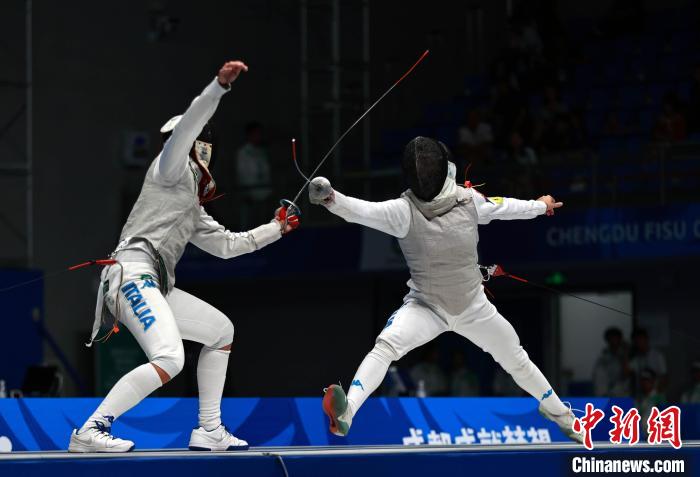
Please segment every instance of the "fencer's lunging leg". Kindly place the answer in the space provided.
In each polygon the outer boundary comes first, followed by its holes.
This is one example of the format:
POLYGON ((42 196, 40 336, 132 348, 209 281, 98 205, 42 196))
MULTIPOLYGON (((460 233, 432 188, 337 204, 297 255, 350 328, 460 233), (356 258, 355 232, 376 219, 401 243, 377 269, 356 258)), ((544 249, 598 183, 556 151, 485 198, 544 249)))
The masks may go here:
POLYGON ((133 407, 163 384, 161 378, 152 363, 146 363, 136 368, 122 377, 113 387, 94 413, 85 423, 80 430, 81 432, 98 423, 107 428, 111 426, 112 421, 133 407))
POLYGON ((348 394, 348 409, 345 416, 351 419, 369 396, 376 390, 383 380, 391 363, 398 360, 410 351, 432 340, 440 334, 448 329, 447 323, 429 308, 417 301, 409 300, 390 317, 386 325, 378 337, 375 346, 365 358, 361 364, 351 384, 348 394))
POLYGON ((197 376, 199 395, 199 425, 208 431, 215 429, 221 424, 221 412, 220 408, 230 353, 230 345, 225 349, 212 349, 204 345, 200 353, 197 369, 197 376))
POLYGON ((379 338, 374 347, 366 356, 360 365, 351 383, 347 397, 348 403, 348 408, 346 412, 346 416, 351 419, 369 396, 380 386, 386 374, 391 363, 399 358, 389 344, 379 338))
POLYGON ((228 317, 212 306, 200 299, 176 288, 168 295, 168 301, 174 311, 178 328, 183 338, 204 344, 200 354, 197 369, 197 376, 199 392, 199 427, 192 430, 188 449, 207 451, 243 450, 248 448, 247 442, 234 436, 222 425, 220 408, 225 382, 232 341, 234 336, 234 328, 228 317))
POLYGON ((409 300, 391 316, 377 339, 374 347, 367 355, 358 369, 352 381, 347 396, 339 385, 330 385, 326 390, 323 401, 323 408, 330 421, 329 431, 340 436, 347 435, 353 418, 367 398, 377 389, 382 382, 392 361, 396 361, 413 349, 431 340, 448 329, 447 322, 419 301, 409 300))
POLYGON ((123 376, 113 387, 97 409, 81 428, 80 432, 96 425, 100 425, 109 428, 112 422, 179 373, 184 365, 184 351, 181 338, 171 311, 165 299, 156 287, 144 286, 144 280, 139 279, 132 282, 127 281, 124 286, 134 283, 139 293, 139 310, 143 316, 152 317, 152 321, 144 321, 132 310, 131 303, 123 291, 119 291, 120 309, 120 322, 126 326, 145 352, 150 362, 138 367, 123 376))
POLYGON ((465 337, 490 354, 513 378, 520 387, 540 402, 543 407, 553 414, 561 414, 569 411, 556 394, 548 381, 539 369, 530 359, 527 353, 520 344, 519 337, 510 323, 501 315, 497 311, 487 300, 477 318, 458 325, 455 331, 465 337))
POLYGON ((472 312, 457 324, 455 331, 464 336, 492 355, 495 360, 509 373, 520 387, 539 401, 539 412, 546 418, 556 423, 564 434, 576 442, 582 442, 582 435, 573 431, 572 425, 575 418, 572 411, 566 406, 562 402, 542 373, 531 360, 520 344, 517 334, 512 326, 496 309, 488 300, 482 290, 474 301, 472 312))
POLYGON ((183 338, 204 344, 200 353, 197 368, 197 376, 199 395, 199 425, 207 431, 215 429, 221 425, 221 415, 220 406, 225 383, 231 346, 234 335, 234 327, 228 317, 214 307, 202 300, 175 287, 168 296, 168 302, 173 309, 178 328, 183 338))

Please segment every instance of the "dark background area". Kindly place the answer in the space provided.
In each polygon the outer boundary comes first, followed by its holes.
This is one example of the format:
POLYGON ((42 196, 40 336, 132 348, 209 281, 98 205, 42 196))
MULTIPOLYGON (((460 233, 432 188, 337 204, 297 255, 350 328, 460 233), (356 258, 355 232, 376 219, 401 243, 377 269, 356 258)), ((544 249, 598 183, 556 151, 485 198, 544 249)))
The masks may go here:
MULTIPOLYGON (((32 9, 33 217, 32 257, 27 258, 26 173, 12 168, 27 155, 25 2, 11 1, 0 4, 0 201, 0 264, 11 270, 29 268, 51 272, 87 259, 104 257, 114 249, 124 220, 139 191, 145 168, 124 164, 130 132, 146 135, 148 157, 156 157, 160 147, 158 129, 171 116, 181 113, 227 59, 243 59, 251 68, 223 99, 215 117, 220 142, 215 177, 225 197, 207 206, 214 217, 234 231, 258 224, 241 223, 235 161, 248 121, 263 123, 270 160, 273 194, 263 205, 270 218, 279 198, 293 196, 302 183, 292 166, 288 140, 302 137, 302 68, 309 67, 309 88, 314 94, 328 87, 333 2, 289 1, 190 2, 170 0, 100 4, 85 1, 57 2, 34 0, 32 9), (302 64, 302 12, 307 5, 308 64, 302 64)), ((695 2, 515 2, 495 1, 449 2, 347 1, 339 5, 341 131, 363 111, 363 74, 369 77, 369 99, 377 98, 427 48, 432 52, 422 65, 380 104, 368 119, 370 161, 362 162, 363 125, 346 137, 338 156, 320 171, 339 189, 373 201, 397 197, 404 187, 398 173, 399 146, 418 133, 436 136, 452 147, 463 166, 457 132, 469 109, 478 108, 497 126, 494 89, 504 77, 498 64, 520 76, 520 98, 532 112, 542 105, 545 84, 555 84, 580 120, 582 135, 578 143, 555 149, 524 134, 539 156, 538 163, 530 166, 494 159, 477 162, 471 172, 476 183, 486 180, 488 193, 529 197, 551 192, 568 205, 558 216, 606 207, 681 207, 699 202, 700 140, 690 132, 680 140, 657 141, 654 123, 616 135, 605 129, 611 111, 656 118, 667 90, 678 91, 690 116, 692 68, 700 58, 697 36, 689 35, 678 48, 672 40, 698 22, 695 2), (537 23, 544 48, 544 67, 525 77, 508 51, 510 36, 523 19, 537 23), (605 50, 617 45, 625 58, 637 50, 647 75, 636 76, 633 61, 626 70, 608 72, 605 50), (644 168, 683 157, 683 170, 644 168), (628 105, 619 93, 638 90, 643 106, 628 105), (613 21, 621 10, 635 27, 623 32, 613 21), (363 37, 362 8, 367 6, 369 34, 363 37), (368 42, 369 62, 362 59, 363 38, 368 42), (510 178, 530 177, 524 187, 510 178), (632 3, 642 13, 629 13, 632 3)), ((346 258, 357 253, 361 232, 302 199, 303 228, 255 255, 261 266, 236 260, 215 274, 191 273, 200 256, 193 250, 185 259, 189 268, 179 276, 179 286, 216 306, 230 317, 236 329, 226 394, 237 396, 318 395, 329 382, 347 382, 392 312, 400 306, 409 274, 399 267, 371 271, 346 258)), ((519 223, 509 222, 480 229, 488 260, 498 262, 500 246, 521 256, 517 272, 542 283, 556 270, 567 276, 561 288, 571 291, 629 290, 634 296, 635 324, 641 315, 667 314, 670 340, 662 346, 669 368, 668 397, 675 401, 690 384, 690 364, 700 359, 696 267, 700 261, 700 242, 696 235, 689 252, 630 258, 551 259, 530 255, 529 237, 519 235, 519 223)), ((98 270, 89 269, 45 280, 40 318, 57 347, 44 340, 27 342, 44 350, 44 362, 57 365, 65 377, 61 395, 100 394, 100 347, 129 348, 126 331, 95 350, 83 348, 92 324, 98 270), (71 377, 59 353, 85 382, 83 391, 71 377)), ((513 324, 530 355, 554 383, 559 383, 556 295, 514 283, 500 282, 491 285, 497 307, 513 324)), ((443 367, 449 368, 451 351, 462 349, 487 394, 495 366, 488 355, 454 335, 437 339, 443 367)), ((299 143, 309 172, 334 141, 329 110, 322 107, 309 118, 309 143, 299 143)), ((197 347, 189 344, 186 369, 159 395, 194 395, 197 347)), ((13 335, 12 321, 33 319, 2 312, 3 334, 13 335)), ((497 133, 493 151, 507 148, 507 129, 497 133)), ((419 349, 398 363, 407 369, 421 358, 419 349)), ((591 344, 591 353, 599 353, 603 340, 591 344)))

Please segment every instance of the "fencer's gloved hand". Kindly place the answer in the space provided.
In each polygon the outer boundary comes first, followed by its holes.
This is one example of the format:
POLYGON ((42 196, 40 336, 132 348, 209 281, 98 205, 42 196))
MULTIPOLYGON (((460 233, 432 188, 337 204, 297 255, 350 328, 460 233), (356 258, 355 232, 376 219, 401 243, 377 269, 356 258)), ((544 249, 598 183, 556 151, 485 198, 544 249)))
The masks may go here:
POLYGON ((329 181, 324 177, 316 177, 310 182, 309 189, 309 199, 312 204, 328 204, 334 202, 334 191, 329 181))
POLYGON ((274 220, 279 224, 281 231, 283 235, 292 231, 299 227, 300 223, 299 217, 294 213, 288 214, 288 210, 287 207, 279 207, 275 212, 275 216, 274 220))

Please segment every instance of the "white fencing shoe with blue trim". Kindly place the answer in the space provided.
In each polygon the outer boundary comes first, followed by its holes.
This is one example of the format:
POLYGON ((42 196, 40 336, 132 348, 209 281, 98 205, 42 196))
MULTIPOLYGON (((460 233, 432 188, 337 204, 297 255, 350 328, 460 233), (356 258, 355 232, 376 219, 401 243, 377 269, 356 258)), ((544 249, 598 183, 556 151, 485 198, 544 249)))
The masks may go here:
POLYGON ((243 451, 248 450, 249 446, 247 442, 234 436, 228 431, 223 424, 209 432, 202 427, 195 428, 192 432, 189 444, 189 449, 195 451, 243 451))
POLYGON ((575 417, 572 410, 569 409, 566 413, 558 415, 553 414, 548 411, 540 404, 538 409, 540 414, 547 419, 555 422, 566 436, 573 441, 582 444, 583 442, 583 434, 576 433, 573 429, 573 424, 575 417))
POLYGON ((110 432, 112 427, 107 427, 97 423, 96 427, 91 427, 82 431, 74 430, 71 435, 68 451, 76 453, 122 453, 132 451, 135 447, 134 442, 114 437, 110 432))

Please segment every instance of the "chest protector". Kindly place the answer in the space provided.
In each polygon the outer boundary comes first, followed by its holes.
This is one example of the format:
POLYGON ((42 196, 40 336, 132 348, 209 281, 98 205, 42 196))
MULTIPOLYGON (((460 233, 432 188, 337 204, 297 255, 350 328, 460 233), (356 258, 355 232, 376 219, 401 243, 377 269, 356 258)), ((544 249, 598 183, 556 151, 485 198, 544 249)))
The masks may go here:
POLYGON ((138 238, 146 240, 154 250, 158 260, 155 269, 161 271, 160 283, 166 294, 173 288, 175 280, 175 267, 184 252, 186 246, 196 229, 200 216, 200 204, 214 196, 213 180, 207 170, 194 161, 190 159, 187 169, 176 184, 168 186, 160 184, 154 180, 155 160, 151 165, 146 174, 141 192, 121 232, 120 241, 138 238))
POLYGON ((447 212, 431 219, 426 218, 411 200, 407 198, 411 208, 411 223, 408 235, 398 240, 412 277, 407 284, 414 294, 429 306, 434 305, 452 315, 458 315, 466 309, 481 285, 482 278, 478 268, 477 244, 478 240, 478 218, 470 190, 458 188, 456 205, 447 212))

